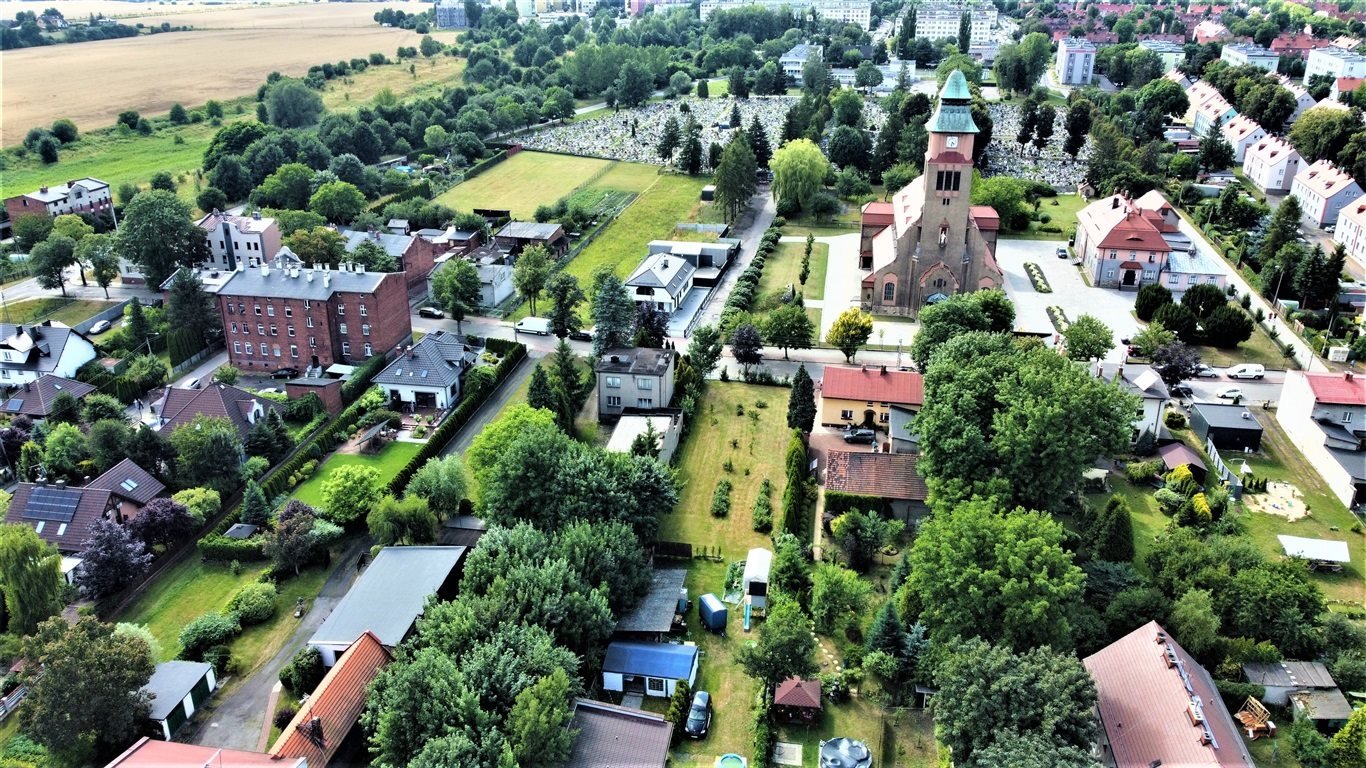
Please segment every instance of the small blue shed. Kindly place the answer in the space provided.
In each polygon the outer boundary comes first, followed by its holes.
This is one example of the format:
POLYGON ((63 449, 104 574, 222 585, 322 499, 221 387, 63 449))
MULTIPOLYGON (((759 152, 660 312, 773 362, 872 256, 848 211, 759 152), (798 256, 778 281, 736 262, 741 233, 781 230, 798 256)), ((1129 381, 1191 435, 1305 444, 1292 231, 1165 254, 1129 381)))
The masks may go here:
POLYGON ((659 644, 617 641, 608 645, 603 664, 603 688, 608 691, 642 693, 650 696, 671 697, 678 680, 686 680, 691 687, 696 681, 699 657, 696 644, 659 644))
POLYGON ((724 603, 715 595, 710 593, 700 596, 699 601, 699 617, 703 626, 709 631, 721 633, 725 631, 728 617, 728 610, 724 603))

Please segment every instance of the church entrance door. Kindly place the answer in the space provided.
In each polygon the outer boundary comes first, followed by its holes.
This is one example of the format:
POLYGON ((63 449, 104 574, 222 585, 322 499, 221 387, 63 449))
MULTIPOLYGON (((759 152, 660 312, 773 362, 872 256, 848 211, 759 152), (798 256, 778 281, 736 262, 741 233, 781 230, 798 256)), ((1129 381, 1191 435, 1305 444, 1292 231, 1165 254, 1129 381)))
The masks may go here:
POLYGON ((1122 282, 1122 286, 1127 287, 1132 287, 1135 285, 1137 277, 1137 270, 1124 270, 1124 273, 1122 282))

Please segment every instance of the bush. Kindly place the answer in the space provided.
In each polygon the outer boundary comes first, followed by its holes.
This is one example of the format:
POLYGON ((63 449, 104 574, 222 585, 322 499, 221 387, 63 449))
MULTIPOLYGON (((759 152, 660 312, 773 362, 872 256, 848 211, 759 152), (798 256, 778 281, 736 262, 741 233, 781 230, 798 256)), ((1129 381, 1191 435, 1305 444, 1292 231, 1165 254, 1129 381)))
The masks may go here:
POLYGON ((1185 415, 1175 410, 1168 410, 1165 415, 1164 419, 1166 426, 1170 429, 1184 429, 1187 425, 1187 419, 1185 415))
POLYGON ((397 429, 402 425, 402 414, 392 410, 382 409, 380 410, 371 411, 361 418, 357 424, 358 428, 365 429, 380 423, 387 423, 388 427, 397 429))
POLYGON ((1149 461, 1131 462, 1126 465, 1124 471, 1126 476, 1131 482, 1138 483, 1147 482, 1160 474, 1164 466, 1163 462, 1159 458, 1149 461))
POLYGON ((752 524, 755 531, 768 534, 772 528, 772 505, 771 501, 772 485, 766 477, 760 485, 752 514, 752 524))
POLYGON ((276 711, 273 720, 275 727, 282 730, 287 727, 297 714, 297 710, 293 706, 287 705, 280 705, 276 711))
POLYGON ((232 597, 227 606, 229 612, 237 615, 241 624, 247 626, 263 623, 271 618, 276 613, 278 592, 272 583, 256 583, 245 586, 232 597))
POLYGON ((297 696, 301 696, 311 693, 321 681, 325 673, 321 655, 317 648, 305 647, 296 653, 287 665, 280 671, 280 681, 285 688, 297 696))
POLYGON ((258 535, 248 539, 233 539, 220 535, 210 534, 201 539, 198 544, 201 557, 205 560, 216 562, 230 562, 234 560, 244 562, 261 561, 267 559, 264 550, 264 537, 258 535))
POLYGON ((728 479, 722 479, 717 485, 713 497, 710 510, 713 517, 723 518, 729 515, 730 508, 730 496, 732 489, 732 485, 728 479))
POLYGON ((241 629, 240 623, 235 616, 212 612, 203 615, 190 622, 181 632, 179 638, 182 648, 180 657, 194 661, 202 661, 206 651, 214 646, 227 644, 241 629))

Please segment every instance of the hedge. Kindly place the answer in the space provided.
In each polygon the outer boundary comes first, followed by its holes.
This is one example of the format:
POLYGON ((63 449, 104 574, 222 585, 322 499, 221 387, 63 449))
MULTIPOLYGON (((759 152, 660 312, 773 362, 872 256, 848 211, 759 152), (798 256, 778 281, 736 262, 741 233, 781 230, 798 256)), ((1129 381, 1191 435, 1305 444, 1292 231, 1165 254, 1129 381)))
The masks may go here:
MULTIPOLYGON (((230 562, 234 560, 241 562, 261 561, 267 559, 264 549, 265 537, 257 536, 244 540, 230 538, 216 534, 208 534, 197 543, 202 558, 209 561, 230 562)), ((236 521, 236 516, 229 515, 230 520, 236 521)))
POLYGON ((321 431, 310 440, 300 445, 292 457, 266 474, 259 483, 268 500, 273 498, 291 489, 288 482, 290 477, 299 473, 303 465, 310 460, 317 460, 348 438, 351 432, 367 410, 361 398, 350 404, 328 427, 321 431))
POLYGON ((825 512, 835 516, 841 515, 851 510, 857 510, 863 512, 879 512, 885 515, 891 515, 891 501, 878 497, 861 495, 827 490, 825 494, 825 512))
POLYGON ((373 378, 388 364, 385 355, 377 355, 372 357, 354 371, 352 378, 342 384, 340 392, 344 403, 351 403, 360 397, 368 388, 373 378))

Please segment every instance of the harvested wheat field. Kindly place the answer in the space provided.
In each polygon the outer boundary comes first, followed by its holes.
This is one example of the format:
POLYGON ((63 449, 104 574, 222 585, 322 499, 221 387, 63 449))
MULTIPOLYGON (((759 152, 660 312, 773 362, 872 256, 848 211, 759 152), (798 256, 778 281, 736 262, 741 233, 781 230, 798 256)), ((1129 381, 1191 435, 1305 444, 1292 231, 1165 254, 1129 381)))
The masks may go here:
MULTIPOLYGON (((322 4, 207 11, 201 14, 141 17, 149 22, 192 23, 197 30, 104 41, 6 51, 0 83, 4 109, 0 111, 0 145, 13 145, 29 127, 49 124, 58 117, 69 117, 83 130, 111 125, 119 112, 130 109, 152 114, 166 113, 174 102, 197 106, 209 99, 226 99, 253 93, 272 70, 296 77, 305 73, 310 66, 382 52, 392 58, 398 46, 416 46, 421 37, 412 31, 377 27, 370 16, 381 7, 373 4, 328 3, 322 4)), ((402 3, 402 8, 425 9, 425 4, 402 3)))

